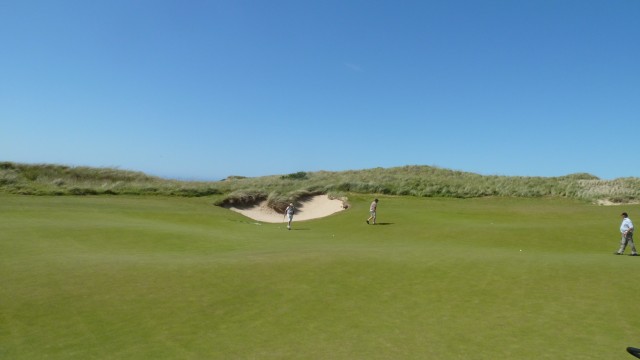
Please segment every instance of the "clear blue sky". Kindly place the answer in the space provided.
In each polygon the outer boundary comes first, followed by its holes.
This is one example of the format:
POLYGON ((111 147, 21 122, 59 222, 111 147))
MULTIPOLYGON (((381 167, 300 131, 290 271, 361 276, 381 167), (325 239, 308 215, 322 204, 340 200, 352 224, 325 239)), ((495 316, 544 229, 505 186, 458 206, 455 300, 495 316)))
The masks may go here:
POLYGON ((216 180, 231 175, 257 176, 321 170, 335 171, 409 165, 428 165, 489 175, 559 176, 583 171, 605 179, 640 175, 640 0, 462 0, 378 1, 222 0, 200 1, 130 0, 68 1, 0 0, 0 161, 121 168, 165 177, 193 180, 216 180))

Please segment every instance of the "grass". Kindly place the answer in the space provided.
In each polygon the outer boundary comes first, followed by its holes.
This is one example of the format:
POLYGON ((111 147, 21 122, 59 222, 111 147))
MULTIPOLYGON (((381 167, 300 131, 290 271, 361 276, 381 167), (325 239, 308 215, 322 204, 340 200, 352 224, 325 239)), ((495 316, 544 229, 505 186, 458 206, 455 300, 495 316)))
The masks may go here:
POLYGON ((589 202, 634 203, 640 199, 640 178, 622 178, 611 180, 601 180, 592 175, 581 173, 558 177, 489 176, 428 166, 409 166, 336 172, 320 171, 267 176, 252 178, 232 176, 220 181, 203 182, 168 180, 138 172, 106 168, 74 167, 46 164, 36 165, 0 162, 0 193, 28 195, 162 195, 186 197, 205 197, 220 194, 218 205, 241 204, 253 203, 257 199, 268 199, 269 205, 280 212, 290 203, 311 195, 326 194, 340 199, 346 193, 399 195, 404 196, 465 198, 492 197, 496 196, 537 198, 544 197, 558 197, 578 199, 589 202))
POLYGON ((370 196, 350 194, 351 209, 323 219, 294 223, 294 230, 288 232, 282 224, 262 224, 211 204, 221 196, 192 198, 124 196, 40 197, 0 195, 0 358, 13 359, 452 359, 583 359, 626 358, 625 347, 637 345, 640 320, 634 314, 635 287, 633 278, 639 259, 612 256, 618 245, 619 212, 639 213, 640 206, 602 207, 568 199, 527 199, 505 198, 456 199, 380 196, 378 226, 366 226, 370 196))

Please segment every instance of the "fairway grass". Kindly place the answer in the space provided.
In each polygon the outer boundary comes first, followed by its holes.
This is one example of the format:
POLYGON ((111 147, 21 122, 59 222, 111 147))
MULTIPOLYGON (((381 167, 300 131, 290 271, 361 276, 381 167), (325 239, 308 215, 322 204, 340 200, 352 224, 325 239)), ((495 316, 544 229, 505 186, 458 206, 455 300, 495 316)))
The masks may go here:
POLYGON ((640 222, 640 206, 604 207, 566 199, 479 198, 466 200, 379 196, 378 226, 365 224, 371 197, 350 194, 348 210, 325 218, 302 222, 294 220, 291 232, 282 224, 261 223, 212 204, 216 198, 138 197, 129 196, 43 197, 0 195, 0 359, 627 359, 626 346, 640 346, 640 320, 636 315, 636 275, 640 265, 640 258, 611 255, 618 248, 621 211, 640 222))

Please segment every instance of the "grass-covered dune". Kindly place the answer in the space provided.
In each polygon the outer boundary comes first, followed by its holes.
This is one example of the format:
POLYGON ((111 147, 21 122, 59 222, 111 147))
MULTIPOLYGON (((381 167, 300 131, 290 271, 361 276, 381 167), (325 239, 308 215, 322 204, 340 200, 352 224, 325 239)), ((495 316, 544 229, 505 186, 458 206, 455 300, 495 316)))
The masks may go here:
POLYGON ((0 193, 0 359, 488 359, 627 359, 626 346, 640 346, 640 318, 634 314, 637 292, 633 277, 639 265, 637 257, 611 255, 618 245, 620 212, 640 213, 640 205, 598 206, 577 199, 492 197, 466 199, 379 195, 379 226, 365 225, 371 195, 349 193, 351 207, 346 211, 321 219, 295 223, 291 232, 281 224, 261 224, 210 203, 224 195, 204 197, 150 196, 24 196, 0 193))
POLYGON ((77 167, 49 164, 24 164, 8 162, 0 162, 0 192, 27 195, 133 195, 164 195, 187 196, 206 196, 220 193, 214 183, 174 181, 147 175, 141 172, 130 171, 111 168, 77 167))
POLYGON ((640 178, 623 178, 612 180, 601 180, 589 174, 574 174, 558 177, 528 177, 484 175, 429 166, 410 166, 335 172, 325 171, 296 173, 249 178, 240 176, 231 176, 224 180, 207 182, 168 180, 138 172, 106 168, 72 167, 61 165, 0 162, 0 193, 36 195, 162 195, 196 197, 222 194, 217 204, 245 204, 267 199, 274 209, 279 209, 289 202, 314 194, 328 194, 339 197, 346 193, 401 195, 428 197, 474 198, 479 197, 558 197, 578 199, 591 202, 606 201, 617 203, 634 202, 640 200, 640 178))

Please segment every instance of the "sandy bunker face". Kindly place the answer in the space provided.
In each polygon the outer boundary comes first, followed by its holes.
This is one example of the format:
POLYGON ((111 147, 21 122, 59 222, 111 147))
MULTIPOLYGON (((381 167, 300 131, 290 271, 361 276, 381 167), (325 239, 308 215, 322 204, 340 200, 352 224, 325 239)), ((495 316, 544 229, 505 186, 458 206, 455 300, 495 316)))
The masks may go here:
MULTIPOLYGON (((345 210, 343 202, 337 199, 331 199, 326 195, 320 195, 309 198, 308 200, 301 202, 293 218, 294 221, 300 221, 321 218, 345 210)), ((229 209, 257 221, 272 223, 279 223, 284 221, 284 214, 277 213, 276 211, 268 207, 266 201, 264 201, 252 207, 242 208, 230 207, 229 209)))

